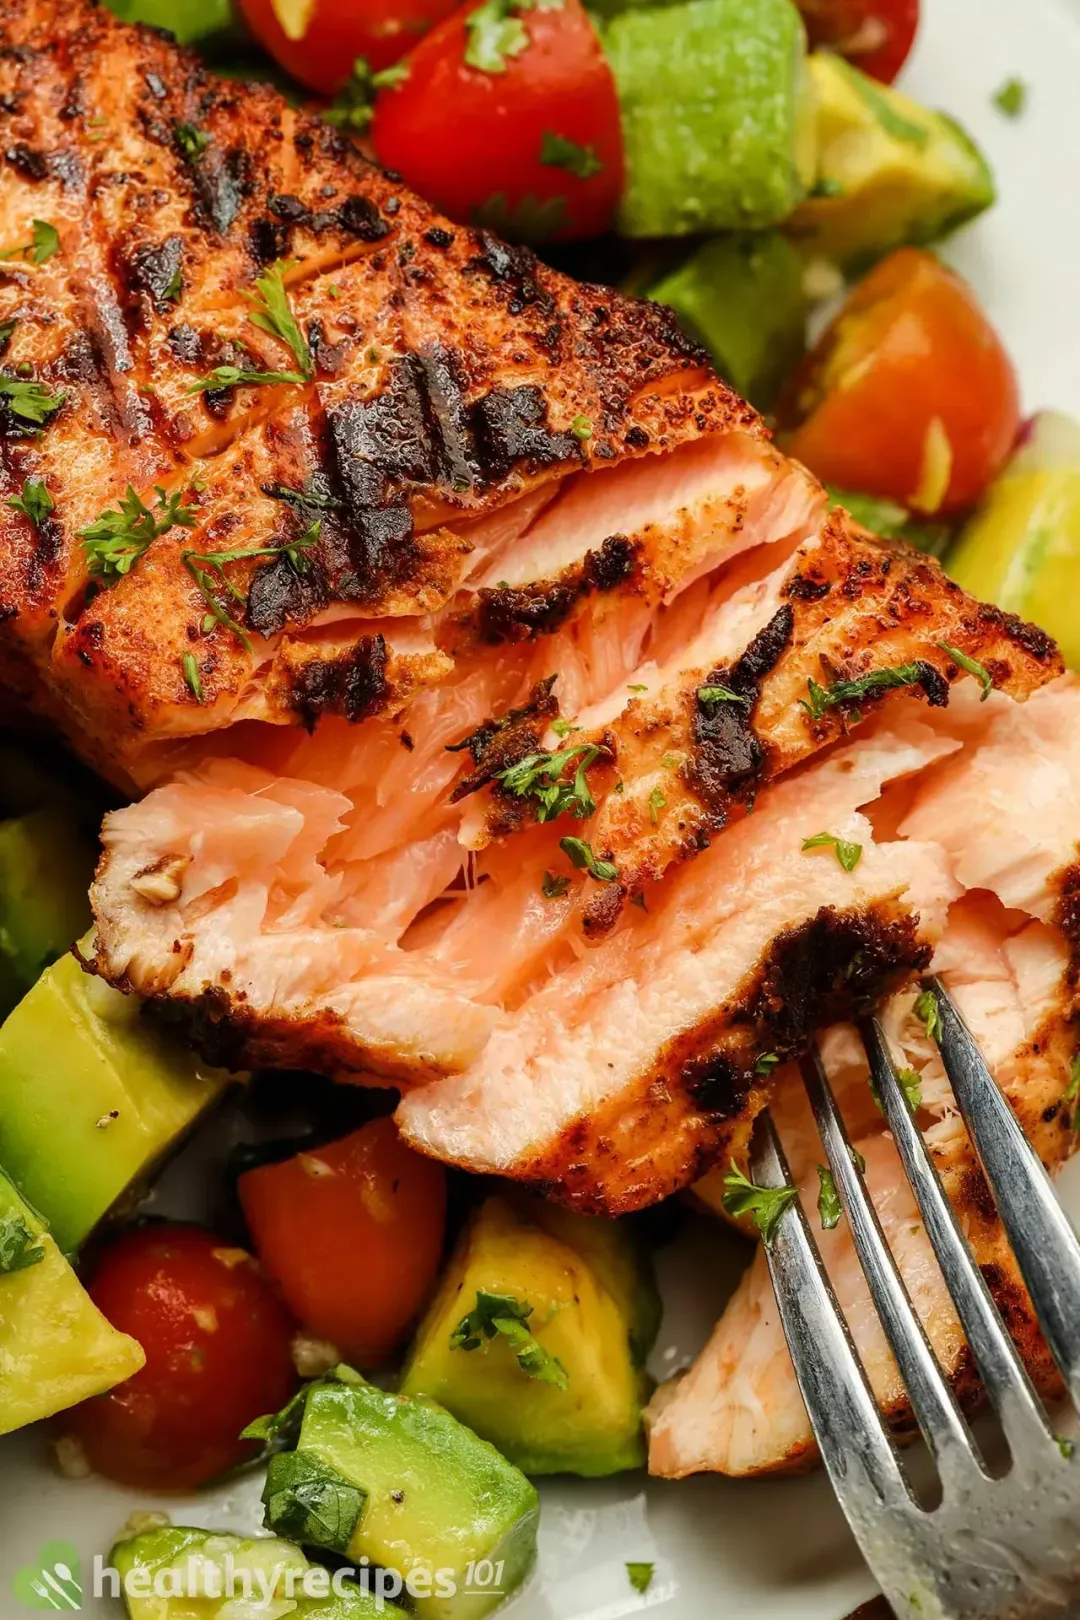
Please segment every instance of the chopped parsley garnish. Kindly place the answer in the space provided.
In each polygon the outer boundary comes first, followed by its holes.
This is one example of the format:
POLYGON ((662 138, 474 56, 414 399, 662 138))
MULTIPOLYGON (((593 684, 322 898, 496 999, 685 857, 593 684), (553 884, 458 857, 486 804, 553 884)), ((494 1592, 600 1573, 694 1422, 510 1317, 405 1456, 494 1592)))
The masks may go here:
POLYGON ((175 126, 174 136, 177 148, 186 163, 193 166, 200 162, 210 142, 210 136, 195 126, 187 123, 180 123, 175 126))
POLYGON ((511 206, 505 192, 498 192, 491 195, 472 211, 470 223, 496 232, 511 241, 545 242, 553 237, 566 226, 568 218, 565 198, 558 195, 541 200, 530 192, 511 206))
POLYGON ((923 990, 916 998, 913 1009, 917 1017, 923 1021, 927 1037, 936 1041, 942 1033, 942 1022, 937 998, 932 990, 923 990))
POLYGON ((866 1161, 863 1155, 856 1148, 851 1147, 850 1152, 852 1164, 861 1175, 866 1172, 866 1161))
POLYGON ((598 745, 582 744, 556 752, 540 752, 531 754, 497 774, 495 779, 503 790, 518 797, 532 796, 536 801, 536 819, 541 823, 553 820, 565 813, 582 820, 594 813, 596 805, 588 785, 586 771, 602 752, 598 745), (576 760, 577 764, 572 779, 563 779, 563 771, 576 760))
POLYGON ((803 840, 802 849, 803 853, 822 848, 832 848, 841 867, 848 873, 853 871, 861 859, 863 848, 861 844, 844 840, 828 832, 822 832, 803 840))
POLYGON ((41 426, 50 414, 58 409, 66 397, 64 393, 51 394, 38 382, 0 374, 0 397, 11 414, 35 426, 41 426))
POLYGON ((310 566, 309 559, 305 554, 318 540, 321 530, 321 520, 316 520, 299 539, 268 547, 201 553, 189 550, 182 554, 182 562, 207 604, 209 611, 201 624, 205 634, 212 627, 211 620, 232 632, 250 653, 252 644, 246 632, 220 601, 218 593, 222 592, 246 608, 247 599, 244 593, 224 572, 228 565, 240 561, 286 556, 298 574, 304 575, 310 566))
MULTIPOLYGON (((918 1072, 910 1068, 900 1068, 895 1072, 910 1113, 914 1114, 922 1104, 922 1081, 918 1072)), ((869 1084, 872 1096, 880 1111, 884 1112, 879 1090, 872 1073, 869 1078, 869 1084)))
POLYGON ((754 1072, 759 1075, 766 1077, 770 1076, 781 1061, 780 1056, 776 1053, 770 1052, 761 1054, 755 1063, 754 1072))
POLYGON ((175 491, 169 495, 161 486, 156 486, 156 511, 147 507, 130 484, 115 509, 109 509, 79 533, 86 554, 89 573, 111 583, 127 574, 155 539, 177 526, 192 527, 196 524, 195 514, 183 504, 185 491, 175 491))
POLYGON ((843 1212, 834 1177, 830 1169, 818 1164, 819 1194, 817 1204, 822 1230, 831 1230, 837 1226, 843 1212))
POLYGON ((565 718, 559 717, 552 722, 552 729, 557 737, 562 738, 581 728, 565 718))
POLYGON ((255 282, 256 293, 251 297, 253 306, 248 318, 256 326, 287 345, 305 378, 311 378, 314 369, 310 348, 292 311, 284 282, 285 275, 300 261, 290 260, 278 260, 255 282))
POLYGON ((659 821, 659 811, 665 807, 667 802, 665 795, 660 788, 656 786, 650 794, 648 802, 651 820, 653 825, 657 825, 659 821))
POLYGON ((628 685, 627 690, 633 693, 640 693, 649 691, 646 683, 634 683, 628 685))
POLYGON ((0 1219, 0 1275, 14 1273, 42 1262, 45 1258, 45 1249, 35 1239, 27 1224, 20 1215, 13 1214, 0 1219))
POLYGON ((1062 1436, 1056 1436, 1055 1441, 1062 1456, 1065 1460, 1071 1460, 1075 1454, 1076 1448, 1076 1441, 1068 1437, 1062 1436))
POLYGON ((591 420, 583 414, 578 414, 570 424, 570 433, 581 442, 587 441, 592 435, 593 430, 591 420))
POLYGON ((672 770, 677 768, 682 762, 684 756, 675 752, 667 752, 661 759, 660 763, 663 770, 672 770))
POLYGON ((605 166, 592 145, 582 145, 553 131, 545 131, 542 138, 540 160, 543 165, 561 168, 581 180, 587 180, 603 172, 605 166))
POLYGON ((464 57, 466 65, 490 74, 501 74, 507 72, 507 59, 518 56, 528 48, 529 36, 517 12, 524 8, 515 0, 485 0, 466 16, 465 25, 468 37, 464 57))
POLYGON ((331 496, 322 494, 310 484, 301 489, 273 482, 262 486, 262 492, 269 497, 286 503, 302 510, 311 509, 318 511, 329 511, 339 509, 344 505, 342 501, 331 496))
POLYGON ((618 876, 618 868, 614 862, 597 857, 588 842, 568 835, 560 840, 560 847, 576 869, 585 869, 596 882, 613 882, 618 876))
POLYGON ((1073 1111, 1072 1107, 1080 1093, 1080 1053, 1073 1060, 1071 1067, 1069 1081, 1062 1095, 1063 1121, 1067 1128, 1076 1129, 1080 1124, 1079 1111, 1073 1111))
POLYGON ((33 263, 40 265, 46 262, 59 251, 60 243, 58 232, 52 224, 38 219, 32 220, 31 241, 6 250, 0 253, 0 261, 21 257, 30 259, 33 263))
POLYGON ((393 88, 406 81, 409 75, 409 65, 403 61, 374 73, 365 57, 358 57, 354 62, 350 78, 322 114, 325 121, 337 127, 359 132, 365 131, 372 121, 375 96, 379 90, 393 88))
POLYGON ((562 898, 570 887, 571 879, 564 875, 554 875, 549 871, 545 871, 542 882, 542 892, 546 899, 562 898))
POLYGON ((232 365, 220 365, 207 375, 196 380, 189 388, 190 393, 200 393, 213 390, 247 385, 256 386, 283 384, 304 384, 309 379, 298 371, 263 371, 242 368, 232 365))
POLYGON ((631 1585, 636 1592, 643 1595, 649 1590, 654 1577, 655 1567, 653 1563, 647 1562, 626 1562, 627 1575, 631 1585))
POLYGON ((1016 77, 1011 77, 1003 82, 992 96, 993 104, 1006 116, 1014 119, 1020 117, 1025 109, 1028 96, 1028 86, 1024 81, 1016 77))
POLYGON ((789 1185, 775 1188, 758 1187, 735 1165, 724 1176, 723 1207, 728 1214, 734 1217, 749 1215, 753 1218, 766 1244, 770 1242, 784 1213, 798 1198, 797 1188, 789 1185))
POLYGON ((697 700, 703 707, 712 708, 722 703, 736 703, 745 704, 747 699, 724 685, 703 685, 697 689, 697 700))
POLYGON ((893 689, 920 684, 927 676, 928 666, 922 662, 913 662, 898 666, 887 666, 852 680, 839 681, 824 689, 811 678, 808 682, 808 698, 798 700, 815 721, 820 719, 828 709, 834 706, 857 701, 877 691, 893 689))
POLYGON ((994 687, 993 679, 990 673, 984 665, 955 647, 944 641, 937 641, 936 645, 962 669, 979 680, 982 687, 981 701, 986 701, 994 687))
POLYGON ((161 294, 162 300, 166 302, 178 302, 183 292, 183 280, 181 268, 178 264, 161 294))
POLYGON ((191 690, 197 702, 202 706, 204 698, 199 667, 194 653, 188 652, 183 655, 182 664, 185 681, 191 690))
POLYGON ((530 1377, 564 1390, 569 1387, 569 1378, 563 1365, 543 1347, 528 1329, 527 1324, 533 1313, 532 1306, 511 1296, 494 1294, 477 1290, 475 1307, 458 1324, 450 1338, 450 1349, 472 1351, 480 1347, 484 1340, 493 1340, 498 1334, 506 1340, 523 1371, 530 1377))
POLYGON ((55 503, 42 480, 26 479, 20 494, 8 498, 6 505, 24 514, 36 529, 54 509, 55 503))

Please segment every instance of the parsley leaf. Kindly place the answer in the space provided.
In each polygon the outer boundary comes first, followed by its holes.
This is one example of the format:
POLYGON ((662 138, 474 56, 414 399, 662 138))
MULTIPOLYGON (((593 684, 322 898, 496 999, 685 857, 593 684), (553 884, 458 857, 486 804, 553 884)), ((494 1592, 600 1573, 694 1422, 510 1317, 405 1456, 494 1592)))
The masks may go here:
POLYGON ((589 842, 570 836, 560 839, 560 847, 568 857, 575 868, 587 870, 590 876, 598 882, 612 882, 618 877, 618 868, 614 862, 596 857, 589 842))
POLYGON ((309 482, 302 490, 275 482, 261 486, 262 492, 269 497, 293 506, 301 510, 329 511, 339 509, 343 506, 343 502, 331 496, 323 494, 309 482))
POLYGON ((50 394, 40 383, 0 374, 0 397, 11 414, 36 426, 42 425, 51 413, 58 410, 66 397, 64 393, 50 394))
POLYGON ((866 1170, 866 1161, 863 1155, 856 1148, 851 1147, 850 1151, 851 1155, 851 1161, 854 1167, 863 1175, 866 1170))
POLYGON ((552 721, 551 728, 558 737, 562 738, 581 728, 565 718, 558 717, 552 721))
POLYGON ((659 821, 659 811, 665 807, 667 802, 665 795, 659 787, 655 787, 650 794, 648 802, 651 820, 653 825, 657 825, 659 821))
POLYGON ((863 848, 861 844, 847 841, 827 832, 822 832, 811 837, 804 839, 801 847, 804 853, 821 848, 832 848, 841 867, 848 873, 853 871, 861 859, 863 848))
POLYGON ((533 753, 497 774, 495 779, 505 791, 519 797, 531 796, 537 800, 536 819, 541 823, 556 819, 561 814, 568 813, 579 819, 585 819, 597 809, 585 773, 602 751, 597 745, 583 744, 560 751, 533 753), (578 762, 572 780, 563 780, 563 771, 574 759, 578 762))
POLYGON ((554 875, 549 871, 545 871, 542 882, 542 890, 544 897, 550 899, 563 897, 570 887, 571 879, 563 875, 554 875))
POLYGON ((185 162, 195 167, 201 160, 210 142, 210 136, 203 131, 188 123, 178 123, 174 129, 174 137, 177 148, 185 162))
POLYGON ((349 79, 322 114, 325 121, 337 127, 359 132, 365 131, 372 121, 374 102, 378 90, 394 88, 406 81, 409 75, 409 65, 404 61, 373 73, 366 58, 358 57, 354 62, 349 79))
POLYGON ((805 708, 814 720, 820 719, 830 707, 856 701, 876 691, 921 684, 928 674, 936 673, 925 662, 917 661, 898 666, 887 666, 855 679, 836 682, 826 689, 812 679, 808 680, 808 699, 799 699, 800 705, 805 708))
POLYGON ((314 370, 311 351, 292 311, 284 282, 285 275, 299 263, 295 260, 278 260, 255 282, 256 293, 250 297, 253 307, 248 318, 255 326, 275 337, 288 346, 305 377, 310 378, 314 370))
POLYGON ((603 172, 605 166, 592 145, 581 145, 570 139, 552 131, 545 131, 542 138, 540 160, 543 165, 562 168, 580 180, 587 180, 603 172))
POLYGON ((55 504, 43 481, 30 479, 24 481, 21 493, 8 498, 6 505, 24 514, 36 529, 54 509, 55 504))
POLYGON ((298 539, 267 547, 203 553, 187 550, 180 559, 206 602, 210 611, 203 625, 204 631, 211 617, 221 626, 231 631, 250 653, 252 645, 247 633, 221 602, 217 593, 223 592, 246 608, 247 599, 244 593, 225 573, 225 568, 230 564, 240 561, 286 556, 298 574, 305 575, 311 563, 305 553, 318 541, 321 531, 321 520, 316 520, 298 539))
POLYGON ((819 1193, 817 1204, 822 1230, 831 1230, 838 1225, 843 1212, 834 1177, 830 1169, 826 1166, 818 1165, 819 1193))
POLYGON ((636 1592, 643 1595, 648 1591, 653 1581, 655 1570, 654 1564, 649 1562, 626 1562, 627 1575, 631 1585, 636 1592))
POLYGON ((759 1075, 766 1077, 770 1076, 781 1061, 780 1056, 776 1053, 770 1052, 761 1054, 755 1063, 754 1072, 759 1075))
POLYGON ((570 433, 581 442, 587 441, 592 435, 593 429, 591 419, 580 413, 575 416, 570 425, 570 433))
POLYGON ((797 1188, 789 1185, 775 1188, 758 1187, 735 1165, 724 1176, 725 1189, 722 1200, 725 1211, 732 1216, 751 1215, 757 1225, 765 1243, 769 1243, 783 1214, 798 1198, 797 1188))
POLYGON ((309 379, 298 371, 275 372, 241 368, 231 365, 220 365, 207 375, 198 379, 187 390, 194 394, 224 388, 232 388, 244 385, 257 386, 283 384, 304 384, 309 379))
POLYGON ((507 1341, 523 1371, 530 1377, 564 1390, 569 1387, 569 1378, 563 1365, 544 1348, 529 1331, 526 1325, 533 1312, 531 1305, 507 1295, 500 1295, 477 1290, 475 1307, 459 1323, 450 1338, 450 1348, 470 1351, 479 1348, 484 1340, 492 1340, 499 1334, 507 1341))
POLYGON ((928 1039, 937 1040, 942 1032, 942 1022, 937 998, 932 990, 924 990, 917 996, 913 1009, 916 1015, 923 1021, 928 1039))
POLYGON ((747 699, 724 685, 703 685, 697 689, 697 700, 703 707, 710 708, 722 703, 728 702, 745 704, 747 699))
POLYGON ((198 704, 203 705, 204 697, 201 681, 201 677, 198 664, 194 654, 187 651, 183 656, 182 663, 184 678, 198 704))
POLYGON ((1021 116, 1027 103, 1028 87, 1024 81, 1016 77, 1010 77, 992 95, 993 104, 1006 116, 1014 119, 1021 116))
POLYGON ((89 572, 111 583, 127 574, 155 539, 177 526, 192 527, 197 523, 194 513, 183 504, 185 491, 175 491, 170 495, 160 486, 156 486, 156 513, 146 506, 132 486, 128 485, 125 495, 119 500, 117 508, 106 510, 95 521, 78 532, 86 553, 89 572))
POLYGON ((60 243, 58 232, 52 224, 35 218, 32 222, 32 241, 30 249, 30 256, 35 264, 39 265, 46 262, 59 251, 60 243))
POLYGON ((366 1500, 366 1493, 330 1468, 310 1452, 297 1450, 279 1453, 271 1458, 262 1495, 266 1510, 265 1524, 278 1535, 293 1541, 343 1554, 347 1552, 366 1500))
POLYGON ((0 1275, 16 1272, 42 1262, 45 1258, 45 1248, 36 1242, 34 1236, 21 1215, 13 1214, 0 1219, 0 1275))
POLYGON ((1077 1129, 1080 1124, 1080 1110, 1072 1110, 1070 1119, 1071 1105, 1075 1103, 1080 1092, 1080 1053, 1073 1060, 1071 1067, 1069 1081, 1062 1095, 1063 1121, 1067 1128, 1077 1129))
POLYGON ((980 701, 986 701, 994 687, 993 679, 990 673, 984 665, 955 647, 944 641, 937 641, 936 645, 962 669, 979 680, 982 686, 982 693, 980 701))
POLYGON ((517 57, 529 47, 529 36, 519 16, 514 14, 520 9, 517 0, 485 0, 466 16, 465 25, 468 36, 464 57, 466 65, 490 74, 501 74, 507 72, 507 58, 517 57))
MULTIPOLYGON (((910 1113, 914 1114, 922 1104, 922 1082, 918 1072, 910 1068, 901 1068, 895 1072, 910 1113)), ((879 1110, 884 1112, 878 1087, 872 1073, 868 1078, 871 1094, 879 1110)))
POLYGON ((558 195, 541 200, 530 192, 511 205, 505 192, 496 192, 471 211, 470 224, 489 229, 511 241, 540 243, 551 239, 566 226, 568 217, 565 198, 558 195))
POLYGON ((161 294, 162 302, 178 302, 183 292, 183 281, 182 270, 178 264, 161 294))

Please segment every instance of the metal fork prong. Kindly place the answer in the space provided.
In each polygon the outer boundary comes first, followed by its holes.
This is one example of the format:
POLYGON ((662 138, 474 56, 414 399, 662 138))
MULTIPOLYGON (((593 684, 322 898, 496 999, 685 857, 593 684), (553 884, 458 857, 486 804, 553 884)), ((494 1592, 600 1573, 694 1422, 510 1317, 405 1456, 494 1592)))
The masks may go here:
POLYGON ((848 1217, 853 1242, 875 1306, 896 1359, 915 1417, 935 1458, 944 1488, 968 1486, 978 1465, 973 1438, 941 1370, 900 1275, 867 1189, 818 1050, 815 1046, 802 1065, 803 1076, 826 1155, 848 1217))
POLYGON ((1009 1103, 997 1085, 960 1013, 937 978, 926 981, 936 999, 940 1018, 939 1048, 956 1100, 995 1197, 1005 1229, 1027 1285, 1048 1344, 1076 1405, 1080 1406, 1080 1241, 1063 1211, 1037 1153, 1027 1139, 1009 1103))
MULTIPOLYGON (((765 1250, 778 1306, 800 1388, 826 1468, 843 1508, 860 1540, 885 1510, 911 1512, 913 1500, 846 1323, 840 1311, 798 1199, 781 1218, 765 1250)), ((766 1113, 757 1119, 751 1145, 751 1178, 760 1187, 792 1185, 785 1156, 770 1117, 766 1113)))
POLYGON ((1007 1333, 984 1280, 973 1259, 897 1077, 880 1024, 872 1018, 860 1026, 872 1073, 885 1116, 921 1211, 928 1234, 989 1397, 996 1408, 1015 1461, 1026 1461, 1043 1441, 1053 1444, 1045 1413, 1007 1333))

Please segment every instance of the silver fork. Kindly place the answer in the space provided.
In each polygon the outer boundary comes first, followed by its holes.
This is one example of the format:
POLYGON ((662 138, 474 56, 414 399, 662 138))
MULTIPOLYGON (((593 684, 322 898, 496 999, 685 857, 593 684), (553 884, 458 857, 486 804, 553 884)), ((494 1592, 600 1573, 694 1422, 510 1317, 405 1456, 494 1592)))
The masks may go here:
MULTIPOLYGON (((1012 1460, 1006 1476, 992 1479, 912 1306, 881 1229, 817 1052, 803 1065, 808 1094, 863 1271, 941 1481, 941 1503, 929 1511, 920 1506, 877 1406, 804 1215, 797 1201, 777 1225, 766 1254, 796 1374, 826 1468, 862 1553, 896 1615, 906 1620, 1034 1620, 1080 1612, 1080 1450, 1055 1435, 961 1232, 902 1091, 879 1022, 868 1018, 861 1030, 883 1109, 991 1403, 997 1412, 1012 1460)), ((939 1049, 959 1107, 986 1174, 1049 1346, 1075 1404, 1080 1407, 1080 1245, 1055 1196, 1051 1183, 950 998, 936 978, 927 980, 940 1012, 939 1049)), ((751 1177, 759 1186, 789 1185, 789 1169, 772 1122, 766 1115, 758 1121, 751 1149, 751 1177)))

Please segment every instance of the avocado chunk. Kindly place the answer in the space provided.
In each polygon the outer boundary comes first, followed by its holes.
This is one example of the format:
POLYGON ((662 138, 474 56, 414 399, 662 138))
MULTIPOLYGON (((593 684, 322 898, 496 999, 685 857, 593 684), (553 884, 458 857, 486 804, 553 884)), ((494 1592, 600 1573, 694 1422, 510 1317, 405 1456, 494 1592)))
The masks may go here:
POLYGON ((130 1620, 211 1620, 238 1614, 238 1602, 263 1605, 257 1612, 270 1616, 290 1614, 297 1620, 366 1620, 401 1614, 395 1606, 381 1601, 375 1584, 378 1572, 370 1572, 370 1590, 344 1574, 336 1575, 307 1559, 299 1549, 278 1537, 252 1538, 192 1528, 169 1526, 146 1531, 116 1543, 109 1556, 109 1567, 116 1570, 130 1620))
POLYGON ((7 1177, 0 1173, 0 1434, 10 1432, 105 1391, 136 1373, 145 1361, 137 1341, 113 1329, 84 1290, 39 1216, 20 1196, 7 1177))
POLYGON ((618 89, 626 159, 626 182, 617 220, 618 231, 630 237, 654 237, 736 229, 761 229, 786 219, 812 182, 816 161, 816 125, 806 66, 806 32, 792 0, 687 0, 677 5, 626 10, 604 24, 602 38, 618 89))
POLYGON ((427 1620, 479 1620, 519 1586, 534 1561, 539 1511, 536 1489, 501 1454, 433 1401, 388 1393, 373 1386, 345 1366, 305 1388, 280 1415, 251 1425, 244 1436, 265 1439, 271 1448, 287 1446, 271 1457, 263 1494, 266 1527, 276 1534, 342 1555, 357 1567, 363 1559, 396 1573, 401 1583, 386 1596, 404 1591, 415 1613, 427 1620))
POLYGON ((641 1412, 650 1388, 641 1367, 658 1327, 658 1295, 619 1223, 495 1197, 488 1198, 467 1226, 415 1341, 402 1381, 403 1393, 428 1395, 493 1444, 528 1475, 566 1472, 598 1477, 639 1467, 644 1463, 641 1412))
POLYGON ((52 965, 0 1026, 0 1161, 23 1196, 42 1214, 62 1251, 73 1254, 103 1216, 148 1174, 222 1092, 230 1078, 160 1032, 141 1015, 140 1003, 85 973, 70 953, 52 965))
POLYGON ((672 308, 685 329, 709 351, 719 371, 736 391, 762 411, 771 408, 781 383, 792 371, 804 353, 808 305, 803 285, 805 264, 795 247, 778 231, 717 236, 702 243, 684 262, 649 289, 649 297, 672 308))
POLYGON ((946 114, 927 110, 901 93, 867 77, 838 55, 817 51, 808 60, 818 108, 818 172, 813 190, 794 212, 786 228, 805 254, 833 260, 855 273, 899 246, 933 243, 988 208, 996 198, 993 177, 985 158, 965 131, 946 114))
POLYGON ((26 816, 0 822, 0 952, 11 970, 11 985, 17 993, 2 1010, 6 1012, 37 980, 41 973, 86 932, 92 920, 88 895, 97 853, 70 816, 58 806, 46 806, 26 816))

